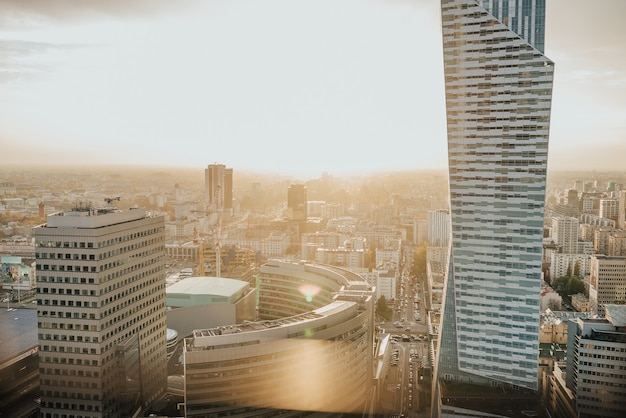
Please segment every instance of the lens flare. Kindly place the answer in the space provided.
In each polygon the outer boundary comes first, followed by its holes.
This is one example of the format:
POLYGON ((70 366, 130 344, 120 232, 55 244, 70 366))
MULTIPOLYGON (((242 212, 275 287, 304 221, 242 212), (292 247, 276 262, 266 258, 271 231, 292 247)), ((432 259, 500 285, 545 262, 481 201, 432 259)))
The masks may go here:
POLYGON ((304 284, 298 287, 298 291, 303 295, 304 295, 306 301, 308 302, 312 302, 315 295, 319 293, 321 289, 317 286, 312 284, 304 284))

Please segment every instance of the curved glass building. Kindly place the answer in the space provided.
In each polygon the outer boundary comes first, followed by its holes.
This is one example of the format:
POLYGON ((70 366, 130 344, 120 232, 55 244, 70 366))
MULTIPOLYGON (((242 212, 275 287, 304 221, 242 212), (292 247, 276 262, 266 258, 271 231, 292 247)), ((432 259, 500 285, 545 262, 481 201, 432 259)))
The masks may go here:
POLYGON ((375 292, 360 276, 336 267, 275 260, 271 260, 261 267, 259 279, 259 321, 194 331, 193 336, 184 340, 185 391, 185 413, 187 417, 229 416, 307 416, 313 411, 330 414, 362 412, 372 389, 375 292))

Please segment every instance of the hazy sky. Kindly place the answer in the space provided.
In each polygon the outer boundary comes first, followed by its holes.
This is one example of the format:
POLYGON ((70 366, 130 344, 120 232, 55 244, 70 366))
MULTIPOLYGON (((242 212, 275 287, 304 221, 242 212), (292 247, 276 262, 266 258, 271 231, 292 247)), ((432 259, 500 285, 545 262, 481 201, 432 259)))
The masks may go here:
MULTIPOLYGON (((447 168, 444 93, 439 0, 107 0, 0 0, 0 164, 130 164, 202 167, 217 161, 233 168, 316 175, 324 171, 334 174, 380 170, 447 168)), ((626 161, 626 0, 547 0, 546 55, 556 63, 551 130, 549 168, 625 169, 626 161)))

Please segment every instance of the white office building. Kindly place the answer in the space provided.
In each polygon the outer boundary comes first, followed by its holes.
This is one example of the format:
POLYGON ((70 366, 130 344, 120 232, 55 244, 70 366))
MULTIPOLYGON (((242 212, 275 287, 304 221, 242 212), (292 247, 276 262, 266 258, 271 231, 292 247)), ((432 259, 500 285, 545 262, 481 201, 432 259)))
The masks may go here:
POLYGON ((127 417, 148 406, 164 393, 167 379, 166 360, 166 334, 164 218, 151 216, 143 209, 121 211, 113 207, 89 208, 76 209, 48 216, 46 224, 35 229, 37 281, 37 305, 41 401, 41 417, 127 417))

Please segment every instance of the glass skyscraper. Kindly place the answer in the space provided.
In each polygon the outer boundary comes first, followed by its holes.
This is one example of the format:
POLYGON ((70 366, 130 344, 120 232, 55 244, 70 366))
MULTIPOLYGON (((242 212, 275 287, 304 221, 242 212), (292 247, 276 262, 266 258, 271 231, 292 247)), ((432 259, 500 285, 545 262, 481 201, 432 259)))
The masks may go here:
POLYGON ((544 54, 545 0, 441 0, 447 119, 449 178, 452 235, 450 258, 439 338, 437 378, 455 382, 490 385, 506 384, 536 390, 538 385, 539 327, 543 224, 550 112, 554 64, 544 54))

